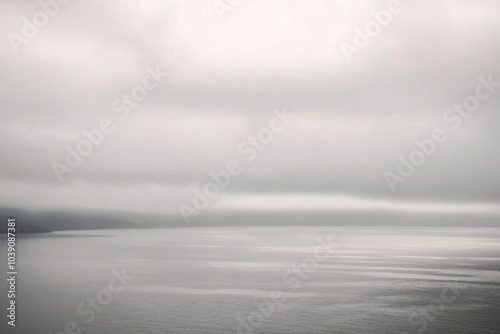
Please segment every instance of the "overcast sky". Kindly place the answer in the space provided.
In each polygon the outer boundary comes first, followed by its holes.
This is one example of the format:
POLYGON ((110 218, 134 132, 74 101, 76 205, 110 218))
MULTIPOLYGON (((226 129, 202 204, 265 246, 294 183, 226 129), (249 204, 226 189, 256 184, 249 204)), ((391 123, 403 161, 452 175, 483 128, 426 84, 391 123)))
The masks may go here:
POLYGON ((500 156, 498 152, 500 88, 481 104, 455 131, 442 118, 446 110, 475 92, 479 77, 492 75, 500 82, 500 1, 401 1, 402 12, 392 16, 390 23, 348 62, 341 48, 342 43, 352 44, 357 32, 375 19, 373 13, 388 8, 388 1, 244 0, 221 17, 211 0, 147 1, 91 1, 73 0, 63 6, 36 35, 13 47, 12 34, 21 35, 26 16, 30 21, 41 8, 37 1, 0 1, 0 188, 0 205, 27 208, 69 209, 76 208, 126 210, 177 214, 179 203, 191 203, 194 187, 201 189, 210 179, 209 172, 223 169, 230 160, 240 161, 243 170, 211 205, 208 210, 332 210, 373 208, 451 212, 500 212, 500 156), (389 188, 383 173, 397 171, 400 155, 407 157, 416 148, 415 140, 427 139, 435 128, 444 128, 449 138, 403 183, 398 183, 394 192, 389 188), (53 169, 53 162, 65 163, 67 146, 75 147, 84 138, 82 131, 98 127, 103 118, 111 119, 116 128, 60 183, 53 169), (148 69, 162 63, 166 79, 123 120, 112 109, 112 103, 144 80, 148 69), (249 163, 238 151, 239 144, 268 126, 274 110, 285 109, 296 117, 249 163))

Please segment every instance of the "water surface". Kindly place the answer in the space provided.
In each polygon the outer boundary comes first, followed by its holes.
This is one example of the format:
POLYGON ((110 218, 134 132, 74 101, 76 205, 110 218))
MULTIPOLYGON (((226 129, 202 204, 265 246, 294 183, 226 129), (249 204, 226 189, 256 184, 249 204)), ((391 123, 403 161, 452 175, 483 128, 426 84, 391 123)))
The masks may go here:
MULTIPOLYGON (((500 326, 497 319, 500 308, 500 229, 490 228, 298 227, 222 227, 154 230, 115 230, 56 232, 51 234, 26 236, 18 241, 18 317, 16 333, 61 333, 68 322, 75 321, 82 333, 134 334, 139 333, 265 333, 420 333, 499 333, 500 326), (114 277, 113 270, 134 276, 122 292, 112 294, 109 303, 101 305, 90 322, 87 305, 81 311, 88 311, 84 317, 76 312, 78 306, 108 288, 109 283, 114 277), (331 253, 306 271, 300 268, 304 261, 313 259, 320 239, 329 237, 333 245, 331 253), (273 299, 270 293, 276 289, 282 293, 280 301, 273 299)), ((7 286, 3 279, 0 285, 3 299, 7 286)), ((5 246, 2 242, 2 268, 6 268, 4 261, 5 246)))

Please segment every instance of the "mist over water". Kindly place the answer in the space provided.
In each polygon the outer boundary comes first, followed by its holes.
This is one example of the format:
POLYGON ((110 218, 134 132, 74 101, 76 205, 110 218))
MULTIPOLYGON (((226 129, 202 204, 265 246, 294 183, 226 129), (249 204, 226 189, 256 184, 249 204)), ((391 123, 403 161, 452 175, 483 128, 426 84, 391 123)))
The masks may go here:
MULTIPOLYGON (((345 333, 497 333, 500 304, 500 228, 296 227, 220 227, 153 230, 116 230, 57 232, 49 234, 25 236, 19 239, 18 314, 16 333, 63 333, 67 322, 75 321, 82 333, 239 333, 345 333), (106 304, 100 304, 91 322, 86 298, 96 298, 100 290, 105 291, 115 275, 113 271, 133 277, 120 293, 112 293, 106 304), (297 271, 306 259, 310 259, 319 245, 318 238, 331 241, 333 252, 317 263, 316 269, 297 271), (270 296, 275 289, 283 293, 279 303, 270 296), (84 317, 75 311, 81 303, 84 317)), ((1 290, 6 291, 6 282, 2 279, 1 290)), ((2 334, 7 325, 2 321, 2 334)))
POLYGON ((95 1, 43 0, 0 0, 0 306, 3 310, 0 334, 327 334, 470 334, 500 334, 500 157, 498 148, 500 139, 500 0, 451 1, 447 0, 247 0, 117 0, 95 1))

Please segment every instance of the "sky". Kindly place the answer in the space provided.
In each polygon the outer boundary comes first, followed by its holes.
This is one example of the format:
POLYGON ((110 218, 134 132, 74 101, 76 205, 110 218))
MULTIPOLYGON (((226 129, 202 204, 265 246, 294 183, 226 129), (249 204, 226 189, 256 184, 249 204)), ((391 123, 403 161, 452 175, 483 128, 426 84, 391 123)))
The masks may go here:
POLYGON ((481 213, 500 215, 500 157, 498 153, 500 89, 490 82, 500 82, 500 1, 402 1, 397 6, 388 1, 265 0, 219 1, 204 0, 162 1, 90 1, 74 0, 57 5, 47 0, 51 15, 41 13, 42 5, 36 1, 0 1, 0 140, 0 205, 30 209, 90 209, 179 214, 182 204, 200 211, 401 210, 410 212, 481 213), (204 209, 196 208, 195 198, 213 178, 209 175, 226 169, 232 160, 240 166, 226 187, 220 187, 204 209), (407 160, 418 147, 415 142, 446 136, 429 155, 413 154, 424 159, 408 177, 397 173, 402 158, 407 160), (76 166, 67 164, 68 147, 75 150, 86 138, 83 132, 102 128, 108 129, 76 166), (479 84, 487 95, 472 112, 459 113, 449 108, 473 100, 479 84), (355 45, 367 27, 378 28, 361 48, 355 45), (267 136, 251 154, 251 139, 260 136, 267 136), (142 98, 125 104, 123 96, 132 96, 135 91, 142 98), (382 26, 376 19, 389 12, 390 21, 382 26), (277 114, 288 114, 290 119, 273 121, 277 114), (268 130, 273 122, 281 124, 280 131, 268 130), (387 173, 399 180, 390 187, 387 173))

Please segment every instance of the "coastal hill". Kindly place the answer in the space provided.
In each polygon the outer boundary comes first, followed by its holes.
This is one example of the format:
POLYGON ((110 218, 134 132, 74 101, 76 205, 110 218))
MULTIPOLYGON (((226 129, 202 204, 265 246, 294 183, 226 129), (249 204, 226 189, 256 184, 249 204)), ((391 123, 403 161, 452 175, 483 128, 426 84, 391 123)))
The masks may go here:
POLYGON ((52 231, 108 229, 164 228, 208 227, 227 226, 455 226, 496 227, 500 226, 500 219, 493 215, 474 215, 452 214, 445 215, 419 214, 413 214, 398 212, 364 211, 310 212, 305 211, 289 212, 236 212, 214 213, 206 212, 192 218, 188 224, 179 216, 160 214, 150 214, 114 211, 67 210, 37 211, 5 207, 0 209, 0 232, 4 234, 7 230, 7 219, 16 218, 17 232, 26 233, 38 233, 52 231))

